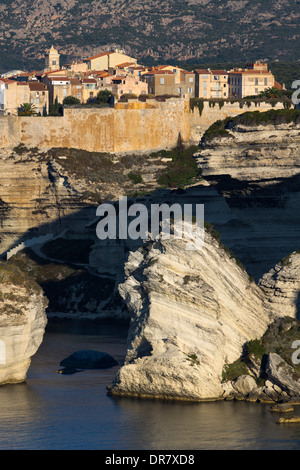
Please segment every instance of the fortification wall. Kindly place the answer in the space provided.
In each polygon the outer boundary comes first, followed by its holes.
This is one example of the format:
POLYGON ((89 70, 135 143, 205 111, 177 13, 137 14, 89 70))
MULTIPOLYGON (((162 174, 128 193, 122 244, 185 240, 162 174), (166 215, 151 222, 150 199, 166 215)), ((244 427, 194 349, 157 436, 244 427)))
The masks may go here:
MULTIPOLYGON (((114 108, 94 108, 72 107, 64 109, 64 117, 36 117, 0 116, 0 148, 13 147, 21 143, 29 147, 37 147, 41 149, 46 149, 55 147, 66 148, 76 148, 90 151, 116 153, 129 152, 145 152, 172 148, 177 145, 179 133, 183 142, 190 143, 198 143, 202 135, 215 121, 240 114, 247 111, 266 111, 273 108, 270 104, 264 103, 245 105, 241 108, 239 103, 225 102, 221 108, 217 102, 214 106, 208 102, 203 102, 203 108, 200 113, 198 108, 190 109, 189 100, 173 98, 162 102, 151 100, 144 102, 133 100, 126 103, 116 103, 114 108)), ((275 108, 279 109, 283 108, 282 103, 278 103, 275 108)))
POLYGON ((36 117, 2 116, 0 122, 0 147, 12 147, 21 143, 29 147, 49 148, 54 147, 79 148, 90 151, 119 153, 125 152, 157 150, 176 146, 180 134, 183 141, 189 141, 191 130, 189 118, 189 101, 174 98, 162 103, 152 99, 144 102, 134 100, 127 103, 116 103, 115 108, 65 108, 63 117, 36 117))

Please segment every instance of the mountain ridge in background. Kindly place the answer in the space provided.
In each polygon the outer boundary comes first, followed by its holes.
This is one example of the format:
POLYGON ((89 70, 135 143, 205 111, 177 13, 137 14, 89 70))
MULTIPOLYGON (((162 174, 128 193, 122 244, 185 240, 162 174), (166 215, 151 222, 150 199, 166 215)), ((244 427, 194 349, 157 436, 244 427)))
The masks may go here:
POLYGON ((3 72, 14 68, 27 69, 43 67, 45 49, 53 44, 60 51, 65 62, 116 47, 123 48, 125 52, 136 57, 143 63, 160 63, 176 61, 188 63, 200 63, 209 60, 228 62, 259 59, 295 61, 299 59, 298 53, 300 6, 300 0, 164 0, 147 0, 143 2, 139 0, 57 0, 0 0, 0 71, 3 72))

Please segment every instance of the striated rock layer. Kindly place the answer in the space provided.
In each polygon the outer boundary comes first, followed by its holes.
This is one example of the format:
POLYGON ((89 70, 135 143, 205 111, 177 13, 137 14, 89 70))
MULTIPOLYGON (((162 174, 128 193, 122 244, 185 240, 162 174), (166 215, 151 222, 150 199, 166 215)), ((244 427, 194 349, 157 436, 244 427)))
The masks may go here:
POLYGON ((147 247, 131 253, 126 268, 126 281, 118 288, 132 315, 127 356, 124 366, 120 370, 114 382, 108 389, 110 394, 144 397, 191 400, 209 400, 219 398, 223 392, 221 385, 222 373, 225 364, 235 361, 240 356, 244 342, 262 336, 271 320, 272 316, 266 307, 267 303, 263 292, 249 277, 245 270, 238 264, 229 251, 220 246, 218 242, 210 233, 206 232, 203 246, 200 250, 192 251, 185 250, 186 240, 170 240, 150 242, 147 247))
POLYGON ((259 284, 263 289, 268 297, 270 306, 278 315, 282 314, 294 318, 300 318, 300 251, 295 251, 280 262, 260 279, 259 284))
POLYGON ((0 384, 17 383, 25 381, 27 372, 30 365, 31 359, 38 349, 42 341, 47 321, 45 311, 47 305, 47 301, 43 294, 42 289, 20 271, 1 262, 0 267, 0 384))

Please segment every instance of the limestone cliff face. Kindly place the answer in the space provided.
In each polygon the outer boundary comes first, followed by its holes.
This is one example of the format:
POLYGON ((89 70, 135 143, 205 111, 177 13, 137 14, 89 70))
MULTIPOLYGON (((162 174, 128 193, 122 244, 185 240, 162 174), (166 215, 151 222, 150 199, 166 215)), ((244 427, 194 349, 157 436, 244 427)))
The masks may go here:
POLYGON ((293 253, 280 262, 260 279, 259 284, 267 295, 269 304, 276 314, 283 315, 299 319, 300 311, 300 251, 293 253))
POLYGON ((248 126, 240 124, 236 125, 233 129, 228 131, 228 137, 216 137, 209 143, 209 147, 200 153, 198 161, 204 176, 229 174, 232 178, 255 183, 257 179, 262 180, 260 185, 270 185, 270 180, 279 180, 282 178, 287 178, 299 173, 300 163, 300 152, 299 148, 300 136, 299 132, 300 128, 300 124, 290 123, 278 125, 258 125, 248 126))
POLYGON ((126 268, 126 281, 118 288, 132 315, 132 321, 129 333, 129 345, 125 364, 120 370, 114 382, 109 388, 110 394, 173 399, 196 400, 216 399, 222 395, 221 380, 224 365, 237 359, 240 355, 243 344, 247 341, 261 336, 269 324, 271 316, 266 308, 264 292, 254 283, 250 281, 248 274, 236 262, 236 260, 207 232, 202 249, 193 252, 185 250, 186 240, 155 241, 145 248, 131 253, 126 268))
POLYGON ((1 262, 0 269, 0 384, 23 382, 26 378, 27 371, 30 365, 31 359, 38 349, 42 341, 47 321, 45 311, 47 305, 47 301, 43 294, 43 290, 19 271, 1 262))
MULTIPOLYGON (((22 148, 18 151, 11 150, 1 150, 0 155, 0 203, 1 241, 1 253, 3 253, 25 236, 25 238, 32 238, 48 233, 58 233, 70 226, 70 218, 74 214, 80 212, 83 204, 77 191, 69 185, 65 177, 61 175, 57 166, 49 161, 41 151, 34 149, 30 152, 21 153, 22 148)), ((79 225, 79 216, 73 218, 73 225, 79 225)))

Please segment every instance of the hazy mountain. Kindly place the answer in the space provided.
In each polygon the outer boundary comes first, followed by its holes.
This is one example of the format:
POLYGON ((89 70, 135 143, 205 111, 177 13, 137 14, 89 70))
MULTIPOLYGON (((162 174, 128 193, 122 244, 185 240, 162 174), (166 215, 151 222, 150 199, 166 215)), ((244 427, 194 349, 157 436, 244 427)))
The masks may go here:
POLYGON ((0 0, 0 70, 6 70, 17 67, 40 67, 43 63, 44 49, 54 44, 63 55, 64 61, 74 57, 80 57, 114 46, 121 47, 145 62, 155 60, 160 62, 169 61, 238 60, 249 60, 260 58, 294 60, 299 58, 300 4, 299 0, 127 0, 28 0, 0 0))

